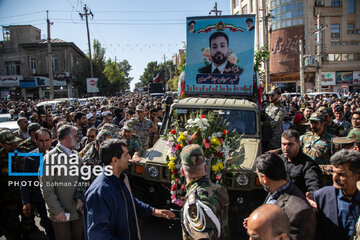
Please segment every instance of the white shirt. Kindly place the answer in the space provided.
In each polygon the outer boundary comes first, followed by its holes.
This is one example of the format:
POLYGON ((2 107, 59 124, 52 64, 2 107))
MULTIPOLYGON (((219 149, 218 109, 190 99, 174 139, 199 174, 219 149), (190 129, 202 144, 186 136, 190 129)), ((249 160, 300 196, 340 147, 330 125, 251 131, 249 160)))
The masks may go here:
POLYGON ((61 144, 60 145, 61 147, 65 152, 69 157, 73 152, 71 149, 69 149, 61 144))
POLYGON ((211 73, 213 73, 216 68, 220 71, 221 74, 223 74, 225 67, 227 63, 227 61, 224 62, 226 63, 224 63, 218 67, 215 66, 213 62, 212 65, 211 73))

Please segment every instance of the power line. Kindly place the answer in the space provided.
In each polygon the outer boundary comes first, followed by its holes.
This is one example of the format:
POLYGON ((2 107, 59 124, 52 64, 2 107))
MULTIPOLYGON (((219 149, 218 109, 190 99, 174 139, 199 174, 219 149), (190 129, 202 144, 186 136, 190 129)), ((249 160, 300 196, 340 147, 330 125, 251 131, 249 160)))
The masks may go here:
POLYGON ((40 13, 44 13, 46 11, 38 11, 34 12, 26 13, 22 14, 9 16, 1 17, 0 18, 11 18, 23 16, 36 14, 40 13))
MULTIPOLYGON (((177 22, 171 23, 141 23, 123 22, 113 23, 97 22, 98 25, 125 25, 123 24, 130 25, 141 25, 139 26, 143 25, 147 26, 160 25, 181 25, 185 24, 182 22, 176 23, 177 22)), ((70 23, 77 24, 82 24, 82 22, 78 22, 62 21, 54 21, 59 24, 65 23, 66 24, 70 23)), ((88 23, 91 24, 93 23, 88 23)))
MULTIPOLYGON (((162 22, 167 21, 185 21, 185 19, 131 19, 128 18, 124 19, 98 19, 98 21, 123 21, 127 22, 131 21, 129 22, 138 21, 158 21, 162 22)), ((55 18, 52 20, 68 20, 70 19, 64 18, 55 18)))
POLYGON ((36 22, 44 21, 47 19, 37 19, 35 20, 30 20, 18 22, 13 23, 3 24, 1 25, 18 25, 31 23, 36 22))

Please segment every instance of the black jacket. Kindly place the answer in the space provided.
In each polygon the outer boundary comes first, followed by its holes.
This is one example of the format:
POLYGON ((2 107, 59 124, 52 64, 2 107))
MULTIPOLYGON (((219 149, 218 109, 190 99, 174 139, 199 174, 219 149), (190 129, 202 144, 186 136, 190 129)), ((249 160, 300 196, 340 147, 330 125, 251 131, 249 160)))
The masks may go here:
POLYGON ((321 170, 318 164, 308 156, 304 154, 300 149, 298 155, 290 162, 285 158, 284 154, 281 155, 286 169, 293 184, 295 184, 305 195, 307 191, 311 194, 309 195, 312 196, 313 192, 317 190, 321 187, 321 170))

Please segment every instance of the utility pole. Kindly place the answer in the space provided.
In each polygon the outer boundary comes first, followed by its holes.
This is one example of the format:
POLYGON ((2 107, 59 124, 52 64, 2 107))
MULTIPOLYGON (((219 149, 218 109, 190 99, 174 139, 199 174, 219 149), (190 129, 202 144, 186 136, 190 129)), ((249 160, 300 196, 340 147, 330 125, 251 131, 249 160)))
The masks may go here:
POLYGON ((164 55, 164 90, 167 90, 167 70, 166 57, 164 53, 164 55))
MULTIPOLYGON (((261 5, 262 11, 263 29, 264 43, 264 47, 265 45, 267 49, 270 49, 268 41, 268 19, 269 15, 268 15, 266 10, 267 8, 265 0, 263 0, 261 1, 262 7, 261 5)), ((264 64, 265 76, 265 93, 267 93, 269 84, 270 82, 270 75, 269 64, 269 60, 270 59, 266 60, 264 64)))
POLYGON ((303 42, 300 38, 299 43, 299 54, 300 52, 299 60, 300 76, 300 91, 301 95, 303 95, 305 94, 304 85, 304 59, 303 46, 303 42))
POLYGON ((85 4, 84 9, 84 13, 79 13, 80 16, 83 20, 83 16, 85 16, 86 21, 87 33, 88 40, 89 54, 90 62, 91 78, 93 78, 94 77, 93 72, 92 58, 91 49, 90 37, 89 30, 88 21, 88 17, 90 14, 93 18, 93 14, 90 9, 89 11, 86 6, 85 4))
POLYGON ((209 15, 210 15, 214 12, 216 16, 221 15, 222 11, 218 10, 217 6, 217 2, 215 2, 214 9, 212 10, 210 10, 209 15))
POLYGON ((50 30, 50 25, 54 24, 51 22, 50 21, 48 17, 48 10, 47 12, 47 39, 48 57, 48 65, 49 83, 50 92, 49 96, 50 100, 53 100, 54 98, 54 94, 53 77, 53 72, 52 55, 51 43, 50 30))
POLYGON ((320 23, 320 10, 317 17, 317 59, 318 61, 316 85, 317 92, 321 92, 320 91, 321 86, 320 86, 322 74, 322 53, 321 42, 320 38, 321 32, 323 29, 319 29, 321 28, 320 23))

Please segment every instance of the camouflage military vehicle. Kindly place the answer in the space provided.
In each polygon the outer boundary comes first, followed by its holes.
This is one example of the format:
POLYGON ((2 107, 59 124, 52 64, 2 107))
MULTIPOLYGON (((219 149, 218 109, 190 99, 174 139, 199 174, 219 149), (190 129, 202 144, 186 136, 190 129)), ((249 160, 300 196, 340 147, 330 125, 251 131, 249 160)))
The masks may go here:
MULTIPOLYGON (((261 144, 260 113, 256 104, 248 100, 242 99, 216 98, 205 98, 187 98, 172 104, 168 120, 166 123, 166 129, 171 129, 174 122, 177 120, 180 126, 184 116, 194 112, 201 111, 205 113, 209 111, 221 115, 229 124, 229 130, 234 130, 243 135, 240 146, 241 150, 244 154, 241 155, 241 170, 238 170, 234 173, 226 173, 223 177, 223 182, 229 192, 230 202, 230 225, 234 225, 237 230, 244 231, 242 226, 243 218, 248 216, 251 211, 263 203, 266 194, 261 185, 255 171, 254 162, 257 156, 261 154, 261 144)), ((140 162, 130 167, 129 171, 131 178, 132 190, 135 196, 147 203, 151 204, 154 206, 167 208, 174 207, 171 203, 170 194, 170 173, 167 164, 166 157, 167 146, 165 140, 160 138, 152 148, 148 150, 140 162)), ((234 235, 234 226, 232 232, 234 235)))

